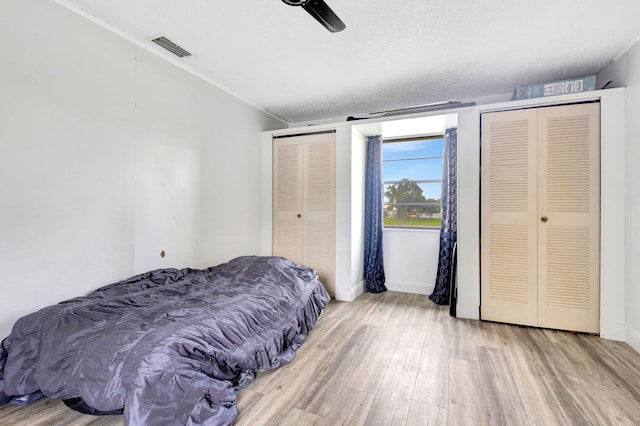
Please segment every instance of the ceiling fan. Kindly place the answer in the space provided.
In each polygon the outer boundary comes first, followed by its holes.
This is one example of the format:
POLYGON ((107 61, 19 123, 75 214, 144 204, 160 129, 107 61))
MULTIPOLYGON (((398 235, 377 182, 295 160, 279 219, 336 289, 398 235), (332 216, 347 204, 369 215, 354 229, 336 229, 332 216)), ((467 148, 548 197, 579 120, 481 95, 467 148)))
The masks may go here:
POLYGON ((300 6, 305 10, 327 29, 331 32, 338 32, 343 30, 347 27, 342 21, 323 0, 281 0, 286 4, 292 6, 300 6))

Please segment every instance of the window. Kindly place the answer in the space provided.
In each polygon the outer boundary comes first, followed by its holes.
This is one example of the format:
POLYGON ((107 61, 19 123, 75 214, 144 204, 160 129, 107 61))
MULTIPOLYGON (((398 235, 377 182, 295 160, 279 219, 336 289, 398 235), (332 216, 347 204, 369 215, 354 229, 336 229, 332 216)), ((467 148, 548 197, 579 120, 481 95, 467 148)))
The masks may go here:
POLYGON ((412 227, 431 228, 440 227, 441 219, 441 190, 443 145, 444 141, 442 136, 405 139, 394 139, 384 140, 383 147, 383 183, 384 203, 383 210, 385 227, 412 227))

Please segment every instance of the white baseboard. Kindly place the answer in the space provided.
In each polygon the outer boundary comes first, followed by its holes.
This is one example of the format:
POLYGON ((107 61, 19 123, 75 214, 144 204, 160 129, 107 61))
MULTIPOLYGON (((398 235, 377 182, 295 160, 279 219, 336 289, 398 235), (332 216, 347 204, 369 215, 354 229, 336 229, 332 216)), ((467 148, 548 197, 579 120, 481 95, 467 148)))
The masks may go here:
POLYGON ((386 281, 385 285, 389 291, 393 291, 416 294, 429 295, 433 292, 434 284, 414 283, 404 282, 390 281, 386 281))
POLYGON ((353 301, 362 294, 364 293, 364 280, 349 289, 344 290, 340 289, 336 289, 335 298, 336 300, 349 302, 353 301))
POLYGON ((476 305, 465 305, 458 302, 456 309, 456 317, 461 318, 479 320, 479 307, 476 305))
MULTIPOLYGON (((427 295, 432 294, 434 287, 434 285, 419 283, 396 282, 392 281, 388 281, 384 283, 389 291, 394 291, 408 293, 427 295)), ((345 301, 349 302, 354 300, 359 296, 364 293, 364 281, 362 281, 353 287, 345 290, 341 289, 336 289, 335 299, 341 301, 345 301)))
MULTIPOLYGON (((627 330, 625 326, 620 324, 603 323, 601 327, 600 333, 600 337, 605 339, 625 342, 627 335, 627 330)), ((640 339, 638 342, 640 343, 640 339)))
POLYGON ((626 343, 628 344, 634 349, 639 352, 640 352, 640 333, 637 331, 630 329, 632 328, 627 328, 626 331, 626 343))

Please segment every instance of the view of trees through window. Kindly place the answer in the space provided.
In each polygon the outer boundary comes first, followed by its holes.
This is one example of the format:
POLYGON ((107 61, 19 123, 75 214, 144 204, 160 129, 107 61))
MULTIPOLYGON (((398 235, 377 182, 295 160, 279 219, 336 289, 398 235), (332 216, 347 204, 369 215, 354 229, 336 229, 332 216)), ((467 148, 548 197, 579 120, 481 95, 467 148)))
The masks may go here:
POLYGON ((383 158, 384 226, 411 227, 439 227, 441 220, 441 189, 442 167, 443 137, 431 137, 396 140, 385 140, 383 144, 383 158))

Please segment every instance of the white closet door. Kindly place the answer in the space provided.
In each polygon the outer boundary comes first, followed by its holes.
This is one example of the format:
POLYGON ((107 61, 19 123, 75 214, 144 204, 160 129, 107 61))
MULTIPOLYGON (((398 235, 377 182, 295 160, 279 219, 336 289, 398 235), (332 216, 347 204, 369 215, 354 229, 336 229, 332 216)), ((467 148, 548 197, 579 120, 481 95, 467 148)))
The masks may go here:
POLYGON ((273 143, 274 168, 273 185, 273 230, 272 251, 273 255, 287 258, 297 263, 303 263, 302 242, 303 227, 301 218, 302 210, 303 178, 302 180, 303 160, 303 146, 297 136, 289 138, 275 139, 273 143))
POLYGON ((304 199, 303 204, 303 258, 305 263, 318 271, 320 280, 331 295, 335 294, 335 132, 305 136, 305 146, 303 158, 304 199))
POLYGON ((599 211, 600 207, 599 190, 600 179, 599 162, 599 104, 593 103, 547 108, 541 108, 538 113, 538 184, 539 190, 538 215, 538 244, 539 326, 589 332, 599 332, 599 211))
POLYGON ((537 111, 531 109, 482 114, 481 192, 481 319, 537 326, 537 219, 536 215, 537 193, 536 183, 537 167, 536 159, 537 111))
POLYGON ((282 256, 315 269, 321 281, 331 296, 335 294, 335 132, 318 134, 295 136, 275 139, 273 143, 274 166, 273 171, 273 244, 272 251, 274 255, 282 256))

